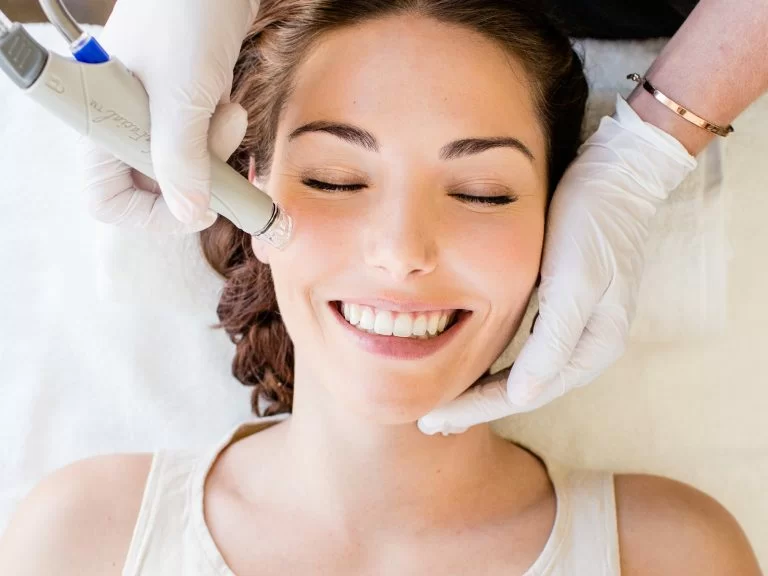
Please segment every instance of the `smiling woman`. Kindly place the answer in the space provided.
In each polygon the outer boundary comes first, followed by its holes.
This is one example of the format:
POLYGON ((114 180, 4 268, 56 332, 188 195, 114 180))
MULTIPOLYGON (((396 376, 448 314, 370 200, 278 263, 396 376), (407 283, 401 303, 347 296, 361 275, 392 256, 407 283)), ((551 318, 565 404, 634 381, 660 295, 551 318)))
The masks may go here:
MULTIPOLYGON (((304 339, 307 351, 316 349, 319 339, 331 347, 319 356, 353 358, 360 354, 332 341, 322 332, 301 336, 318 321, 328 322, 326 301, 370 301, 360 319, 372 329, 395 325, 406 301, 418 301, 425 313, 431 305, 475 310, 470 327, 494 338, 474 338, 477 347, 453 357, 460 366, 442 362, 432 379, 445 381, 449 372, 465 389, 486 372, 516 330, 536 281, 548 200, 578 146, 587 93, 581 62, 569 43, 538 8, 522 3, 405 0, 350 2, 264 2, 237 62, 232 98, 249 111, 249 131, 229 163, 291 209, 299 233, 306 232, 312 252, 286 255, 291 268, 299 261, 307 272, 309 261, 324 262, 328 270, 303 286, 296 275, 285 283, 309 296, 280 306, 275 290, 277 262, 266 263, 270 257, 223 219, 200 235, 205 256, 226 281, 218 310, 221 323, 237 346, 232 372, 244 385, 253 386, 253 412, 268 415, 291 411, 297 365, 294 346, 304 339), (397 242, 407 242, 410 227, 421 231, 423 244, 399 245, 411 254, 393 254, 397 242), (359 27, 372 22, 390 22, 364 35, 359 27), (305 309, 292 328, 285 317, 305 309), (386 299, 390 305, 371 306, 372 298, 386 299), (484 284, 495 286, 495 291, 471 289, 484 284), (388 223, 381 231, 371 222, 388 223), (332 262, 346 262, 344 271, 332 262)), ((446 399, 459 388, 434 385, 433 392, 408 409, 419 411, 446 399)), ((371 372, 361 363, 358 374, 371 372)))
POLYGON ((200 236, 206 257, 226 279, 217 313, 236 345, 234 376, 253 389, 254 412, 262 395, 270 417, 238 426, 203 454, 170 449, 153 454, 100 457, 69 466, 48 477, 24 500, 0 545, 0 574, 153 576, 161 574, 228 576, 251 574, 488 574, 538 576, 602 575, 757 574, 756 563, 739 525, 717 502, 686 485, 655 477, 573 469, 495 435, 486 422, 449 437, 422 434, 415 422, 428 411, 464 392, 493 362, 516 330, 538 276, 548 199, 577 147, 587 89, 580 63, 568 42, 535 7, 521 2, 480 0, 267 0, 242 50, 232 96, 249 111, 249 134, 231 161, 295 217, 294 239, 281 252, 257 241, 222 219, 200 236))

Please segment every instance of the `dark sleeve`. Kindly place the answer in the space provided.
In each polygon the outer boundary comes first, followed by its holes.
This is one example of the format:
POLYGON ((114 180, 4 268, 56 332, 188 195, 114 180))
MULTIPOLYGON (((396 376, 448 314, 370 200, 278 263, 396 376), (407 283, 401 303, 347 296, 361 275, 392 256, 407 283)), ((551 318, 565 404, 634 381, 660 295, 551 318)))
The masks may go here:
POLYGON ((573 37, 584 37, 606 39, 641 39, 659 37, 672 37, 696 5, 699 0, 542 0, 549 12, 560 24, 567 34, 573 37))

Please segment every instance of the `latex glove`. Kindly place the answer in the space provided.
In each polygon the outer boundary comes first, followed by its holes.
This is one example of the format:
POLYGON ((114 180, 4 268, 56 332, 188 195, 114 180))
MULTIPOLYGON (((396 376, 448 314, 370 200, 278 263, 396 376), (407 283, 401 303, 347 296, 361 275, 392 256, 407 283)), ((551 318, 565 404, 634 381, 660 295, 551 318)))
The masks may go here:
POLYGON ((152 131, 151 152, 157 183, 130 168, 86 139, 81 142, 81 160, 90 213, 99 220, 116 224, 141 227, 167 233, 189 233, 208 228, 218 215, 210 209, 210 182, 209 129, 213 113, 221 116, 217 124, 222 131, 217 137, 232 142, 239 137, 234 146, 226 145, 228 159, 243 139, 247 117, 241 106, 229 102, 234 68, 245 36, 258 11, 259 0, 229 0, 225 3, 201 0, 119 0, 98 39, 108 52, 121 60, 141 81, 149 96, 152 131), (229 129, 232 135, 222 136, 229 129))
POLYGON ((622 97, 618 96, 615 115, 602 118, 598 129, 579 149, 577 158, 568 168, 556 190, 549 209, 538 293, 539 313, 529 337, 512 367, 480 380, 481 384, 419 419, 418 426, 426 434, 459 433, 476 424, 535 409, 594 379, 622 355, 626 347, 645 261, 645 250, 651 222, 658 208, 698 163, 675 138, 641 119, 622 97))

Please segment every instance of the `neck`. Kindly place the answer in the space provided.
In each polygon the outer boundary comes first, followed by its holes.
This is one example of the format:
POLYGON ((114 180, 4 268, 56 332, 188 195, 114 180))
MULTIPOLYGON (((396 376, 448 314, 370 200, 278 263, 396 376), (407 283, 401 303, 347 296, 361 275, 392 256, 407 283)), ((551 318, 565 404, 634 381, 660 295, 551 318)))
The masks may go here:
POLYGON ((286 493, 292 507, 308 512, 340 530, 360 530, 369 522, 380 533, 390 527, 400 533, 404 530, 438 526, 453 527, 461 526, 484 514, 509 504, 523 462, 530 463, 530 457, 521 449, 494 434, 488 424, 477 425, 461 434, 427 436, 420 431, 415 422, 392 424, 378 422, 374 418, 356 414, 344 406, 321 385, 307 380, 297 364, 292 415, 287 423, 279 452, 286 493))

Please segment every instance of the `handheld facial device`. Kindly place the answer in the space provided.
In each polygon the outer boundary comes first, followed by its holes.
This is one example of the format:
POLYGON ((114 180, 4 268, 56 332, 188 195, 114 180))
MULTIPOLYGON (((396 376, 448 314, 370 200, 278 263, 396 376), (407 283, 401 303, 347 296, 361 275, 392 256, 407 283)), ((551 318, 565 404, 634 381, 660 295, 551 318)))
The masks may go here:
MULTIPOLYGON (((115 57, 108 54, 95 39, 81 29, 60 0, 40 0, 40 4, 49 20, 69 42, 74 59, 63 57, 44 48, 18 23, 13 23, 0 11, 0 69, 30 97, 78 132, 94 140, 122 161, 149 177, 155 179, 150 152, 151 137, 149 98, 140 81, 115 57)), ((226 163, 211 155, 211 209, 229 220, 240 229, 281 250, 290 239, 294 221, 266 193, 256 187, 226 163)))

